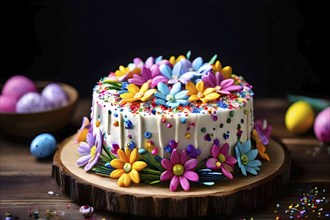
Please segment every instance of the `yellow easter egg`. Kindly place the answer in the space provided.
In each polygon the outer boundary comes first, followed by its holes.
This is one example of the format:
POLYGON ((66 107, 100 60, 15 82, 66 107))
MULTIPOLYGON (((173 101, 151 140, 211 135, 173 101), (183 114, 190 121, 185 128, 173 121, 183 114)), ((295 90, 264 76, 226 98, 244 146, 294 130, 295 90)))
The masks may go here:
POLYGON ((288 109, 285 116, 285 124, 288 131, 295 134, 302 134, 308 131, 313 125, 314 120, 315 116, 313 108, 306 102, 302 101, 298 101, 294 103, 288 108, 288 109))

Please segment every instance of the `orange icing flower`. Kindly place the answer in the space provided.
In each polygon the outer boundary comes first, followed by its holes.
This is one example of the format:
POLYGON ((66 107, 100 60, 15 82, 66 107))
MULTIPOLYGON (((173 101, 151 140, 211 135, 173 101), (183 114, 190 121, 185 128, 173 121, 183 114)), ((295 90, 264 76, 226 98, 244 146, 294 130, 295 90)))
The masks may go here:
POLYGON ((126 93, 121 94, 120 96, 122 99, 121 104, 124 104, 128 102, 132 102, 137 101, 139 100, 144 102, 150 99, 153 94, 158 90, 154 89, 149 89, 149 84, 150 83, 146 82, 140 88, 134 84, 129 84, 127 87, 128 92, 126 93))
POLYGON ((90 123, 89 119, 87 117, 83 117, 83 119, 82 124, 80 128, 77 132, 74 139, 75 143, 79 143, 86 140, 87 135, 90 127, 91 126, 90 123))
POLYGON ((110 163, 110 164, 115 170, 111 172, 110 177, 111 178, 117 179, 118 177, 118 186, 123 187, 128 187, 132 180, 135 184, 140 182, 140 177, 138 171, 140 171, 146 167, 147 165, 145 162, 141 161, 137 161, 138 156, 138 152, 136 148, 135 148, 131 151, 130 147, 125 147, 125 152, 120 149, 116 152, 119 158, 113 159, 110 163))
POLYGON ((270 161, 270 157, 269 156, 266 152, 266 148, 265 146, 260 139, 257 131, 255 130, 257 129, 253 129, 252 133, 252 137, 255 141, 256 143, 256 147, 259 153, 260 157, 268 161, 270 161))
POLYGON ((220 72, 224 77, 226 79, 232 78, 232 68, 229 66, 225 66, 227 67, 222 68, 222 65, 220 61, 218 59, 214 65, 212 65, 214 71, 216 72, 220 72))
POLYGON ((189 99, 187 100, 191 101, 195 101, 200 100, 204 103, 215 100, 221 96, 217 93, 215 88, 204 88, 204 83, 203 81, 199 81, 196 85, 190 81, 186 83, 186 88, 188 91, 187 95, 190 95, 189 99))

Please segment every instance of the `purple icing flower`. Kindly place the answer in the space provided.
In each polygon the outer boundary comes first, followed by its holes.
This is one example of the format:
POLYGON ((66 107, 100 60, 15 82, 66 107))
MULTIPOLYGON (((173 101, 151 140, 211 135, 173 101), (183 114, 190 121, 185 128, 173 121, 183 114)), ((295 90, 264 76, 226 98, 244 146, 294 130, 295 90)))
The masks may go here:
POLYGON ((170 190, 172 191, 176 191, 179 184, 179 182, 184 191, 189 191, 190 187, 190 185, 189 181, 197 182, 199 181, 199 177, 195 171, 193 171, 197 165, 199 160, 195 159, 188 159, 187 155, 184 151, 180 153, 175 148, 172 152, 171 156, 171 160, 164 158, 163 158, 161 162, 162 166, 166 169, 161 175, 160 180, 163 181, 171 180, 170 183, 170 190))
POLYGON ((232 179, 233 179, 233 175, 231 173, 233 170, 234 165, 237 161, 234 156, 228 155, 229 150, 229 146, 228 143, 223 144, 221 147, 215 144, 213 145, 212 150, 212 156, 213 158, 208 159, 207 163, 206 164, 207 167, 213 170, 216 170, 221 168, 222 172, 227 178, 232 179))
POLYGON ((193 145, 189 144, 186 149, 186 151, 187 155, 191 158, 197 158, 197 155, 198 157, 201 153, 201 150, 197 148, 196 149, 193 145))
POLYGON ((91 169, 96 163, 97 162, 102 150, 103 141, 102 136, 100 129, 96 129, 95 134, 96 132, 95 137, 92 133, 88 133, 86 142, 80 142, 80 144, 78 148, 78 152, 83 156, 79 158, 77 162, 78 166, 81 166, 86 165, 83 170, 87 171, 91 169))
POLYGON ((235 83, 234 79, 230 78, 229 79, 225 79, 220 72, 216 72, 215 74, 211 72, 207 72, 209 73, 202 75, 202 80, 204 83, 206 88, 215 88, 217 93, 226 94, 230 94, 231 91, 238 91, 242 89, 242 86, 233 84, 235 83))
POLYGON ((175 108, 179 106, 179 105, 183 106, 187 105, 188 101, 188 96, 186 96, 188 92, 189 91, 185 90, 181 91, 182 86, 180 82, 175 83, 172 87, 170 91, 169 87, 165 84, 166 83, 160 82, 157 87, 158 88, 158 92, 153 93, 155 97, 156 95, 155 104, 160 105, 164 105, 171 108, 175 108))
POLYGON ((265 119, 263 120, 256 120, 254 124, 254 127, 256 130, 263 145, 268 145, 271 131, 272 129, 271 125, 269 125, 265 119))
POLYGON ((134 74, 132 78, 128 79, 128 82, 131 84, 139 85, 140 86, 147 82, 149 82, 150 87, 153 88, 160 82, 168 83, 168 79, 162 75, 159 69, 159 66, 155 64, 156 65, 153 65, 149 68, 145 66, 142 67, 142 70, 141 75, 137 74, 134 74))

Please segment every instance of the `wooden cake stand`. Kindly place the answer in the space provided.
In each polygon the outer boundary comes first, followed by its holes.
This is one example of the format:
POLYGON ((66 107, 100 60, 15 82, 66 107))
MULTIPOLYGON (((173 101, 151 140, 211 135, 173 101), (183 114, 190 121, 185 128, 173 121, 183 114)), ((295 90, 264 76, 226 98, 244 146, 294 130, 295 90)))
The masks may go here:
POLYGON ((225 180, 217 183, 213 186, 204 186, 200 184, 191 185, 190 191, 186 192, 179 187, 177 192, 170 192, 168 184, 149 185, 142 183, 138 185, 132 183, 129 187, 126 188, 117 186, 117 180, 86 172, 81 168, 76 165, 79 155, 77 147, 73 146, 73 135, 62 142, 54 156, 52 170, 52 174, 61 190, 67 194, 75 201, 81 205, 89 205, 100 210, 106 210, 117 213, 127 213, 137 216, 141 216, 171 218, 196 217, 222 214, 227 215, 231 215, 236 210, 248 209, 255 208, 267 199, 272 193, 277 192, 281 189, 288 183, 291 164, 291 157, 285 146, 271 139, 270 143, 267 147, 267 153, 270 155, 271 161, 262 160, 262 167, 257 176, 249 175, 247 177, 240 175, 234 175, 234 180, 225 180))

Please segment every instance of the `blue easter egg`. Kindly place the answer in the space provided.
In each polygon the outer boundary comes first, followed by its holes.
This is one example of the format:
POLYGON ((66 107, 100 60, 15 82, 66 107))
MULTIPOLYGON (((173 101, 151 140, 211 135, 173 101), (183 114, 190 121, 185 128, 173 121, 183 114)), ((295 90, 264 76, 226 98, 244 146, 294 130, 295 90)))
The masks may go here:
POLYGON ((32 141, 30 147, 30 153, 38 158, 44 158, 49 156, 53 154, 56 148, 56 141, 53 135, 47 133, 43 133, 36 136, 32 141))

